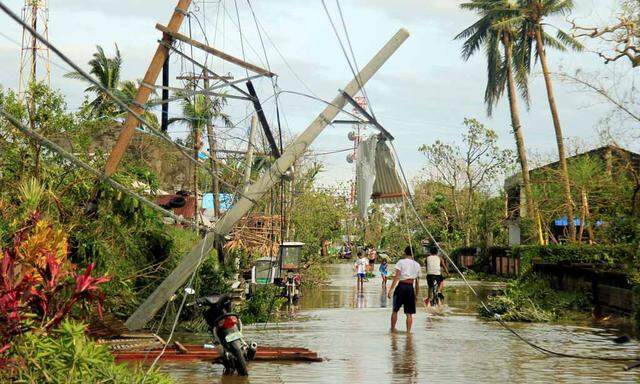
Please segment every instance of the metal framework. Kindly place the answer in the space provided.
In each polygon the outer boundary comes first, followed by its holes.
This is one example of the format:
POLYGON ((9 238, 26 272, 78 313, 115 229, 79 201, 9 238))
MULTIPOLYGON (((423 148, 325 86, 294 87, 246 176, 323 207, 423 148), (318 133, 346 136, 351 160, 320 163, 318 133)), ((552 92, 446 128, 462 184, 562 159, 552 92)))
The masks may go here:
MULTIPOLYGON (((50 84, 50 53, 49 48, 36 39, 30 32, 23 28, 22 32, 20 58, 18 93, 23 96, 30 82, 43 81, 48 85, 50 84), (39 64, 41 64, 44 70, 38 72, 39 64)), ((49 13, 48 0, 25 0, 22 10, 22 20, 47 39, 48 35, 49 13)))

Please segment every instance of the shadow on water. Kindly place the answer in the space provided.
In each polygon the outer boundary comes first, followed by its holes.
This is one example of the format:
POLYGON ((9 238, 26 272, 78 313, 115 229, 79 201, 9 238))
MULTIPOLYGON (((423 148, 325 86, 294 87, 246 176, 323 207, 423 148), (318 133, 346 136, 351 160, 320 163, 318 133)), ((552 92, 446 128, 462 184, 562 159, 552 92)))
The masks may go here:
MULTIPOLYGON (((623 365, 587 360, 556 359, 544 356, 516 339, 495 322, 478 318, 475 314, 477 301, 460 281, 447 281, 446 305, 442 314, 429 314, 423 307, 418 309, 411 335, 404 332, 404 317, 401 312, 398 323, 401 332, 390 334, 389 329, 390 303, 378 277, 365 283, 363 292, 358 292, 350 265, 331 265, 332 282, 325 287, 306 289, 299 305, 289 309, 296 313, 296 320, 281 323, 246 327, 245 335, 263 345, 307 347, 327 359, 320 363, 281 363, 255 362, 250 365, 250 377, 223 376, 221 366, 204 363, 165 363, 160 367, 181 382, 206 383, 387 383, 584 383, 635 383, 640 377, 640 372, 623 372, 623 365)), ((615 336, 614 331, 590 326, 546 324, 512 324, 522 335, 546 347, 562 352, 586 355, 631 356, 640 354, 640 346, 636 341, 618 346, 611 341, 615 336)), ((474 282, 474 287, 484 295, 495 287, 490 283, 474 282)))

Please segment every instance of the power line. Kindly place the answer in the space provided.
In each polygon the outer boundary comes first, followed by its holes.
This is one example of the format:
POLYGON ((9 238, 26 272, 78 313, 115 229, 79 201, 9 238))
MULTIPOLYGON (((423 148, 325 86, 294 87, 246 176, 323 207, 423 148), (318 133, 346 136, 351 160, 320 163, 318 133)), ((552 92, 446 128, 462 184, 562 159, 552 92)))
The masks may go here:
POLYGON ((517 338, 534 349, 545 354, 557 357, 591 360, 627 362, 632 361, 638 361, 638 357, 630 358, 621 358, 601 356, 584 356, 553 351, 538 345, 521 336, 518 332, 514 330, 502 319, 500 315, 489 309, 487 305, 474 288, 470 285, 468 281, 456 264, 442 247, 425 224, 419 214, 415 205, 415 201, 410 189, 409 183, 405 172, 393 142, 390 142, 396 160, 403 180, 403 189, 406 189, 406 196, 408 204, 411 208, 416 218, 431 240, 454 268, 456 271, 487 313, 492 314, 494 319, 503 327, 517 338))
MULTIPOLYGON (((68 65, 93 85, 97 87, 103 92, 119 106, 133 116, 144 126, 169 143, 179 150, 180 153, 190 161, 203 168, 210 174, 229 187, 241 196, 246 197, 239 189, 224 181, 204 164, 195 159, 163 132, 159 131, 145 119, 120 98, 116 96, 108 89, 86 72, 70 59, 49 41, 22 20, 2 2, 0 0, 0 9, 4 12, 11 18, 32 34, 38 40, 52 51, 68 65)), ((249 198, 250 201, 255 201, 249 198)))
MULTIPOLYGON (((339 0, 336 0, 336 2, 339 12, 340 17, 347 42, 354 64, 357 73, 360 73, 360 70, 354 52, 346 25, 341 6, 339 0)), ((364 84, 361 84, 362 91, 366 101, 367 101, 367 105, 371 114, 374 119, 376 118, 373 109, 371 101, 369 98, 364 84)))

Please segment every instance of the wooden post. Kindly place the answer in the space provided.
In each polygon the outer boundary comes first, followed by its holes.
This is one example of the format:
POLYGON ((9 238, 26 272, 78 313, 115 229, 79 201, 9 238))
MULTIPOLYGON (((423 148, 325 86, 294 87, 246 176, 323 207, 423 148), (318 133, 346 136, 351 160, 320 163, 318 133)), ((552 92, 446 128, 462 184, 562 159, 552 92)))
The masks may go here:
POLYGON ((156 24, 156 28, 166 34, 175 39, 183 42, 220 58, 256 73, 266 76, 271 77, 275 76, 275 74, 265 69, 252 64, 228 54, 202 43, 192 39, 173 30, 171 30, 171 27, 166 27, 160 24, 156 24))
POLYGON ((245 168, 243 189, 243 193, 246 193, 250 185, 251 179, 250 180, 253 163, 254 149, 254 144, 258 121, 256 115, 254 114, 251 120, 251 125, 249 135, 246 155, 245 162, 245 168))
MULTIPOLYGON (((105 173, 108 177, 114 174, 125 152, 133 137, 135 130, 139 123, 138 119, 134 115, 128 113, 117 141, 110 154, 105 167, 105 173)), ((163 44, 159 44, 146 73, 143 79, 143 83, 151 84, 155 84, 162 68, 168 56, 168 49, 163 44)), ((181 25, 192 0, 179 0, 176 8, 168 24, 167 30, 177 32, 181 25)), ((152 91, 149 87, 140 86, 136 95, 134 105, 131 106, 132 110, 138 114, 143 114, 143 108, 139 106, 146 104, 152 91)), ((162 41, 170 44, 170 38, 166 35, 162 41)))
MULTIPOLYGON (((212 190, 214 205, 214 215, 217 219, 220 215, 220 204, 219 195, 220 191, 218 177, 218 173, 217 156, 216 151, 217 147, 213 131, 212 120, 207 120, 206 125, 209 147, 209 157, 211 168, 213 173, 212 178, 212 190)), ((209 90, 209 76, 207 72, 203 71, 204 90, 209 90)), ((206 93, 207 108, 212 108, 212 104, 210 95, 206 93)))
MULTIPOLYGON (((148 322, 167 301, 189 278, 197 269, 201 260, 209 253, 213 246, 215 237, 221 237, 229 233, 238 221, 250 211, 254 204, 268 193, 270 189, 276 185, 295 161, 302 156, 317 137, 324 129, 338 114, 346 104, 346 100, 343 94, 339 93, 325 108, 309 126, 288 146, 282 155, 260 179, 249 187, 244 196, 214 225, 213 232, 216 236, 207 236, 194 247, 191 252, 183 257, 178 265, 171 273, 130 317, 125 324, 130 329, 140 329, 148 322)), ((382 66, 387 60, 401 45, 408 38, 409 34, 405 29, 400 29, 345 88, 344 92, 351 96, 355 95, 382 66)))

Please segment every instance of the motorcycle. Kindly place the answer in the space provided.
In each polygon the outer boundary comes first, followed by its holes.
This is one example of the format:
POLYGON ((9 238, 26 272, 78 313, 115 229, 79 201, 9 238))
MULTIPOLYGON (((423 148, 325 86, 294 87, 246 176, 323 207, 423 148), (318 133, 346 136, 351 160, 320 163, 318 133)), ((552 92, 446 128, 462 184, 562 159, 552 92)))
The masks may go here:
POLYGON ((223 365, 225 374, 231 374, 235 372, 242 376, 248 376, 247 360, 251 360, 255 357, 257 349, 257 342, 246 343, 242 334, 242 323, 238 315, 231 312, 232 303, 231 298, 227 295, 212 295, 199 298, 190 305, 195 305, 206 308, 203 313, 204 318, 214 339, 214 344, 219 345, 220 357, 223 365))

